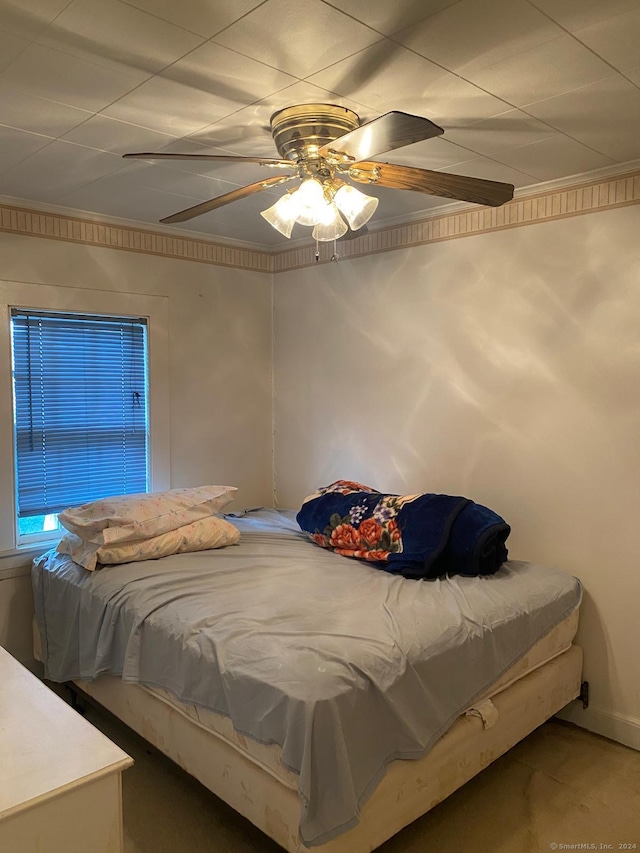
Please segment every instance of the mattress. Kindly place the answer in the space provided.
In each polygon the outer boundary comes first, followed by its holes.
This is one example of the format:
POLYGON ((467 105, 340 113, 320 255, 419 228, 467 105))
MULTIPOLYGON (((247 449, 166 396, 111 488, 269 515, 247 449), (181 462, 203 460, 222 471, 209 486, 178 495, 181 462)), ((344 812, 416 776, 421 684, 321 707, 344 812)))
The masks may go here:
POLYGON ((427 752, 461 713, 499 687, 498 680, 517 677, 509 670, 531 658, 531 649, 578 609, 582 591, 577 579, 549 567, 509 561, 491 578, 450 578, 413 582, 314 546, 299 531, 293 513, 262 510, 234 520, 241 532, 240 544, 219 551, 180 555, 88 573, 53 551, 35 562, 33 575, 36 615, 42 637, 45 674, 54 680, 91 680, 104 673, 122 676, 123 680, 168 693, 206 718, 205 708, 232 722, 226 733, 271 770, 296 785, 303 802, 299 834, 306 844, 320 845, 357 824, 360 809, 385 773, 386 764, 397 758, 419 758, 427 752), (259 746, 273 755, 258 754, 259 746))
MULTIPOLYGON (((349 831, 314 849, 321 853, 369 853, 396 833, 439 803, 579 695, 582 661, 581 648, 573 646, 503 689, 493 697, 497 719, 496 725, 486 726, 481 716, 462 714, 427 754, 414 761, 393 761, 360 812, 358 824, 349 831)), ((146 689, 112 676, 101 676, 93 681, 79 684, 82 690, 137 732, 290 853, 304 853, 306 848, 299 838, 301 803, 298 792, 223 739, 209 732, 146 689)))
MULTIPOLYGON (((276 744, 264 744, 237 732, 234 728, 230 718, 206 708, 180 702, 169 691, 158 688, 141 687, 171 707, 190 721, 226 743, 292 790, 298 791, 298 775, 284 765, 281 760, 281 748, 276 744)), ((502 676, 484 690, 464 713, 476 713, 483 721, 485 728, 494 725, 497 720, 495 705, 489 701, 515 682, 549 662, 569 649, 577 631, 579 614, 575 610, 531 648, 528 653, 507 670, 502 676)), ((88 688, 86 683, 78 682, 80 687, 88 688)))

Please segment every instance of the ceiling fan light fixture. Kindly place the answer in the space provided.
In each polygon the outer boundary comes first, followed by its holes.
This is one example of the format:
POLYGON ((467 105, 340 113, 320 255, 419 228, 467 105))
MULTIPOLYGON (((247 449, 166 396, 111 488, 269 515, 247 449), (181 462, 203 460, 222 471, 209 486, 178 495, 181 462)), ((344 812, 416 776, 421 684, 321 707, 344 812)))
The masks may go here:
POLYGON ((298 206, 296 198, 297 192, 292 193, 286 193, 273 205, 269 208, 261 212, 261 216, 271 225, 285 237, 290 238, 298 213, 298 206))
POLYGON ((356 113, 338 104, 298 104, 279 110, 271 116, 271 133, 281 159, 196 153, 128 153, 122 156, 146 160, 182 159, 207 162, 242 162, 289 170, 290 174, 257 181, 192 206, 160 220, 166 224, 181 223, 285 182, 298 179, 303 183, 288 199, 261 213, 281 234, 290 237, 294 221, 313 227, 324 224, 322 213, 334 201, 354 233, 360 233, 377 208, 378 200, 357 191, 338 176, 344 175, 356 182, 392 189, 409 190, 458 201, 497 207, 513 199, 514 188, 511 184, 367 159, 434 137, 445 131, 427 118, 396 111, 388 112, 363 124, 356 113))
POLYGON ((336 205, 332 202, 325 205, 322 214, 322 221, 315 225, 312 232, 313 238, 320 242, 327 242, 335 240, 343 236, 349 230, 347 224, 342 217, 336 205))
POLYGON ((334 198, 335 204, 347 220, 351 229, 356 232, 370 220, 378 206, 379 200, 374 197, 368 196, 349 184, 343 184, 336 192, 334 198))

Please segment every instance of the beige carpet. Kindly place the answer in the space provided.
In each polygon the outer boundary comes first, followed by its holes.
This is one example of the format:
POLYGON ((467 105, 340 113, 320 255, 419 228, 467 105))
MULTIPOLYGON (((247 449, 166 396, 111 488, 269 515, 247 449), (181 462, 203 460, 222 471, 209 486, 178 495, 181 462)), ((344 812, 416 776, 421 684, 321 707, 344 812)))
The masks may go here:
MULTIPOLYGON (((640 753, 566 723, 551 720, 441 804, 378 849, 378 853, 541 853, 545 851, 579 849, 640 850, 640 753)), ((133 757, 137 763, 123 774, 125 853, 282 853, 281 848, 112 717, 90 706, 86 717, 133 757)))

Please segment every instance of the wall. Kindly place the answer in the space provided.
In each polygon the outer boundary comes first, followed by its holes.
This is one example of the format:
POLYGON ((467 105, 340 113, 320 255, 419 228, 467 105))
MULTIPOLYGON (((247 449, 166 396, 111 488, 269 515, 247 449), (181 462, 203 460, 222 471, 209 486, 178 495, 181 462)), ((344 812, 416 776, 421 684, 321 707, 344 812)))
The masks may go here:
POLYGON ((511 557, 552 564, 580 577, 586 589, 579 638, 585 652, 585 675, 591 682, 592 706, 569 712, 578 723, 640 748, 640 663, 639 659, 637 521, 640 504, 640 243, 640 207, 633 206, 287 272, 274 277, 275 460, 277 499, 281 506, 298 506, 307 493, 340 477, 354 478, 388 492, 430 491, 463 494, 498 511, 512 524, 511 557))
MULTIPOLYGON (((235 507, 271 503, 272 486, 271 459, 271 278, 268 274, 12 234, 0 234, 0 286, 14 294, 23 292, 31 298, 36 287, 59 294, 59 307, 68 307, 70 288, 124 294, 144 294, 167 299, 169 368, 164 380, 169 400, 170 486, 175 487, 225 482, 239 487, 235 507)), ((30 595, 26 568, 16 569, 16 559, 7 553, 13 544, 0 541, 0 597, 0 643, 30 665, 30 595)), ((11 412, 10 385, 3 380, 0 396, 0 420, 4 437, 10 433, 11 412)), ((0 480, 0 494, 11 490, 11 477, 4 464, 0 480)))
MULTIPOLYGON (((296 506, 311 489, 340 477, 353 477, 391 491, 430 490, 465 494, 500 511, 514 527, 509 545, 514 558, 549 562, 581 577, 586 589, 579 639, 585 650, 585 675, 592 683, 592 707, 568 711, 576 722, 640 748, 640 664, 635 650, 638 646, 635 523, 640 501, 639 282, 638 205, 281 273, 274 277, 276 494, 281 506, 296 506)), ((61 306, 72 288, 163 297, 168 305, 171 486, 230 481, 240 487, 237 506, 271 503, 271 278, 262 273, 12 234, 0 234, 0 278, 14 288, 44 285, 60 289, 61 306)), ((7 570, 0 542, 0 643, 31 665, 28 560, 7 570)), ((11 418, 6 395, 0 394, 0 424, 11 418)), ((1 470, 0 493, 7 488, 8 473, 1 470)))

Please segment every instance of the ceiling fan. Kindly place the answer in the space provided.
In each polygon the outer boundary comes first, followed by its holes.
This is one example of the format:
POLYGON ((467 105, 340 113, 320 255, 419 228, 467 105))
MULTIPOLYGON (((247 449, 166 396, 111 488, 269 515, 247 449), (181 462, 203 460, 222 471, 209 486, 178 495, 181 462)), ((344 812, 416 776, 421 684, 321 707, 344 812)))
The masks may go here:
POLYGON ((322 241, 336 240, 349 230, 360 231, 376 210, 379 199, 360 192, 349 182, 421 192, 431 195, 492 206, 500 206, 512 198, 514 187, 510 184, 388 163, 374 162, 370 158, 442 134, 444 130, 428 119, 397 111, 390 112, 362 125, 358 115, 350 109, 330 104, 303 104, 280 109, 271 118, 271 131, 280 159, 226 155, 156 153, 127 153, 123 157, 147 160, 195 160, 251 163, 279 170, 288 170, 289 174, 270 177, 193 206, 160 220, 168 224, 182 222, 272 187, 296 180, 299 184, 261 214, 275 229, 290 238, 294 223, 313 226, 313 238, 322 241))

